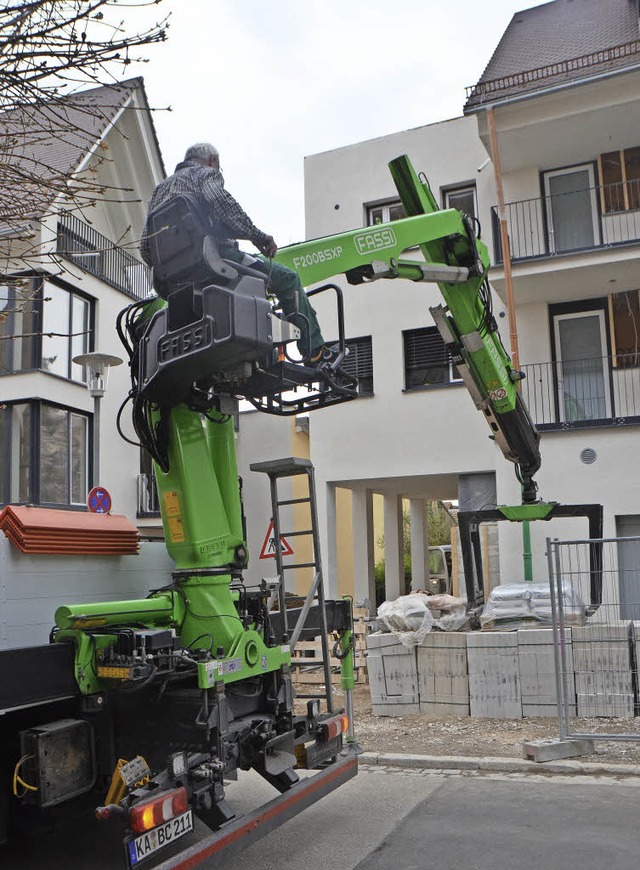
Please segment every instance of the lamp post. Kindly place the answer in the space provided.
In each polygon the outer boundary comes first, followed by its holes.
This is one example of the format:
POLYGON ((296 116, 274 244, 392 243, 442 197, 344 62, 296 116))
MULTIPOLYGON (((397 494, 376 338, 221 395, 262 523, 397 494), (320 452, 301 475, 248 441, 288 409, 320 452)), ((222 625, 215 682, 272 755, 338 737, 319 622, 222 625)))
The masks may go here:
POLYGON ((106 392, 109 368, 122 364, 123 360, 119 357, 98 352, 90 352, 73 357, 73 363, 87 367, 87 387, 90 394, 94 399, 93 467, 93 485, 99 485, 100 467, 100 401, 106 392))

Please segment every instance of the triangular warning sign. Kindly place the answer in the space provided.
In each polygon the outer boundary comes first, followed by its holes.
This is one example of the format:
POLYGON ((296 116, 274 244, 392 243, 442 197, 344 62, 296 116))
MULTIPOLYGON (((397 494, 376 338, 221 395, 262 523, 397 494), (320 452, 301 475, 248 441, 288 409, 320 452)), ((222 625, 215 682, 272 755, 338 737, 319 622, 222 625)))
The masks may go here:
MULTIPOLYGON (((276 558, 276 544, 274 532, 274 526, 273 519, 271 519, 262 547, 259 557, 261 559, 276 558)), ((280 539, 282 547, 282 556, 286 556, 293 555, 294 551, 284 536, 280 535, 280 539)))

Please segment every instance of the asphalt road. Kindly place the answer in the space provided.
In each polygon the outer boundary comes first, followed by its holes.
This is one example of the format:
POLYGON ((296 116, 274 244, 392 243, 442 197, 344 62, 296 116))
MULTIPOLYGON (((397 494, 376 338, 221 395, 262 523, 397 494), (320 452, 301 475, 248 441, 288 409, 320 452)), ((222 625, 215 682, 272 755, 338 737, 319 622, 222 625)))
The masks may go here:
MULTIPOLYGON (((439 774, 409 769, 399 770, 371 767, 362 769, 356 778, 225 863, 224 870, 426 870, 596 870, 636 870, 640 863, 640 779, 616 782, 608 779, 514 775, 439 774)), ((55 843, 34 838, 0 857, 0 867, 9 870, 121 870, 120 849, 115 840, 102 839, 95 826, 76 825, 55 843)), ((274 791, 256 775, 249 775, 228 787, 228 799, 239 812, 246 812, 274 797, 274 791)))
POLYGON ((409 770, 397 771, 368 768, 341 789, 226 863, 225 870, 418 870, 550 870, 636 870, 640 864, 640 784, 580 778, 529 776, 496 776, 440 775, 409 770))

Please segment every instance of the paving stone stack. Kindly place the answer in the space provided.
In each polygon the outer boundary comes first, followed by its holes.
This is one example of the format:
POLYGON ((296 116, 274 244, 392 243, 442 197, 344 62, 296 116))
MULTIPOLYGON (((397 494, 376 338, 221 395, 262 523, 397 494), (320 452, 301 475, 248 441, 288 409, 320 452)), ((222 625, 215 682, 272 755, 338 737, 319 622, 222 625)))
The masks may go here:
POLYGON ((519 664, 517 632, 498 631, 468 633, 467 638, 467 651, 469 674, 470 712, 471 717, 522 718, 522 700, 519 664))
POLYGON ((408 647, 399 642, 397 636, 389 633, 375 632, 367 636, 367 665, 373 714, 381 716, 401 716, 420 712, 417 668, 415 647, 408 647))
MULTIPOLYGON (((549 628, 523 629, 517 631, 519 668, 522 700, 522 716, 527 717, 557 716, 557 704, 554 647, 553 629, 549 628)), ((571 628, 566 628, 564 637, 565 649, 566 681, 570 715, 576 716, 575 685, 573 666, 571 628)))
POLYGON ((467 634, 431 632, 425 638, 421 644, 416 647, 419 690, 419 709, 421 714, 438 715, 469 715, 469 680, 467 658, 467 634))
POLYGON ((572 629, 572 643, 578 716, 583 717, 601 716, 626 718, 634 716, 635 705, 634 676, 631 663, 631 649, 630 626, 629 621, 622 621, 616 624, 596 623, 572 629))

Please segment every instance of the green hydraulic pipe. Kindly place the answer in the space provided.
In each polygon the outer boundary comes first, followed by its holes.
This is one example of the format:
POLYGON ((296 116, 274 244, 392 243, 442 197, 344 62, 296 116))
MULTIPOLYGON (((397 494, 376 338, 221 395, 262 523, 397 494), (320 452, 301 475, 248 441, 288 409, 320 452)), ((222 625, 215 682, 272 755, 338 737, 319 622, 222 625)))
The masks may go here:
POLYGON ((60 606, 55 613, 55 622, 59 629, 69 629, 88 628, 126 623, 138 623, 158 625, 167 625, 173 622, 177 616, 174 606, 174 596, 169 591, 147 599, 139 599, 60 606))

